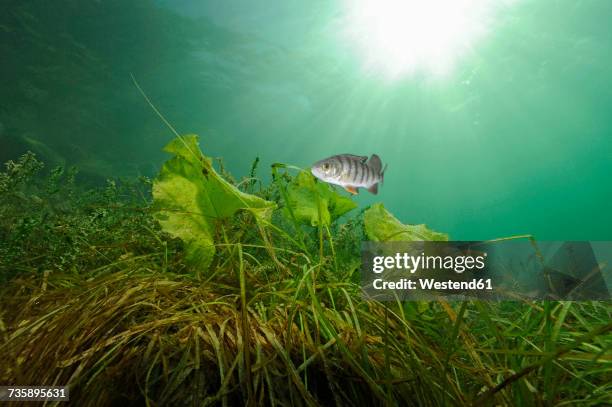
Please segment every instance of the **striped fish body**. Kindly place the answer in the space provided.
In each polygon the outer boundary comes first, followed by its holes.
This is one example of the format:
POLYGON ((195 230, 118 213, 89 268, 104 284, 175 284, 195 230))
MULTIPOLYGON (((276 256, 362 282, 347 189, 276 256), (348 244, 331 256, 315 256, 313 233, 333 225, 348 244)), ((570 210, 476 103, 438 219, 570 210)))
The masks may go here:
POLYGON ((374 154, 370 157, 347 154, 343 154, 333 156, 317 162, 312 166, 311 171, 314 176, 325 182, 341 186, 353 194, 357 194, 359 188, 364 188, 374 194, 378 193, 378 184, 383 182, 385 169, 382 168, 382 163, 378 155, 374 154))

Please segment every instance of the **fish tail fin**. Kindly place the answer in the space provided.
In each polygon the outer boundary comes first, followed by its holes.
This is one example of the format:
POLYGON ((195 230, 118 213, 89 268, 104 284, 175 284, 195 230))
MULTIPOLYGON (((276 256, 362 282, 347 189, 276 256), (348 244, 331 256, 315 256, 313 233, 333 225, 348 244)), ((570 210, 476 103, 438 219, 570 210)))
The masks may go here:
POLYGON ((389 164, 385 164, 385 165, 380 174, 381 178, 381 182, 380 180, 381 186, 384 182, 384 174, 387 169, 388 165, 389 164))
POLYGON ((379 174, 381 170, 382 166, 382 164, 381 160, 379 156, 373 153, 367 163, 367 166, 372 169, 375 174, 379 174))
POLYGON ((387 163, 383 168, 381 160, 379 156, 374 153, 370 158, 366 165, 377 175, 380 177, 380 180, 368 188, 368 191, 374 194, 378 194, 378 184, 382 185, 384 181, 384 174, 387 168, 387 163))

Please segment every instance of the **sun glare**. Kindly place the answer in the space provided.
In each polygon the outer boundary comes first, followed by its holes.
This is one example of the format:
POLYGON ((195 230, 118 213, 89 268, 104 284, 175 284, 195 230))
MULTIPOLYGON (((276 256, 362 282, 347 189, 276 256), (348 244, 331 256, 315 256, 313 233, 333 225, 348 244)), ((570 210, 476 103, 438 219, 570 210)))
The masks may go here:
POLYGON ((436 75, 443 75, 449 72, 457 58, 471 48, 476 40, 486 32, 495 0, 345 0, 347 22, 346 33, 364 59, 366 70, 380 73, 391 79, 418 72, 436 75))

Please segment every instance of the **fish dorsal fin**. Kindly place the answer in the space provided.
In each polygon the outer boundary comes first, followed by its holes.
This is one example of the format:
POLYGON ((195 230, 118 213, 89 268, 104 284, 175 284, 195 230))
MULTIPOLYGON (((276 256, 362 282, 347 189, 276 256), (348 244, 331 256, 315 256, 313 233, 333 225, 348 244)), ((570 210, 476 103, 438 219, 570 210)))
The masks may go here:
POLYGON ((352 154, 342 154, 339 156, 343 156, 349 159, 352 159, 360 161, 362 163, 366 163, 367 159, 368 161, 368 156, 360 156, 352 154))
POLYGON ((379 156, 375 154, 373 154, 367 163, 368 167, 369 167, 373 170, 376 175, 380 174, 382 169, 382 164, 381 160, 379 156))

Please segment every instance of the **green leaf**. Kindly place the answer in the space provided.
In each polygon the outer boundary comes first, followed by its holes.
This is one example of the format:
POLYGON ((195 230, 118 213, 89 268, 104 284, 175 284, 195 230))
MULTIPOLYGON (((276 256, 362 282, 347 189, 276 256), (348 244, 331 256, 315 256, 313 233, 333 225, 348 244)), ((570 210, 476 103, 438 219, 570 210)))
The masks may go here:
POLYGON ((406 225, 402 223, 384 208, 383 203, 378 203, 371 206, 364 214, 364 224, 367 237, 372 241, 380 241, 384 242, 391 241, 448 241, 448 235, 444 233, 436 232, 429 229, 424 224, 414 225, 406 225))
MULTIPOLYGON (((324 225, 329 225, 336 219, 351 210, 357 207, 357 204, 350 199, 335 192, 329 184, 321 182, 315 182, 315 178, 307 171, 301 171, 293 181, 289 185, 287 189, 288 202, 287 203, 297 221, 313 226, 324 225)), ((288 208, 285 213, 289 213, 288 208)))
POLYGON ((269 221, 272 212, 276 206, 273 202, 267 201, 254 195, 243 193, 220 176, 213 167, 211 159, 203 155, 199 148, 197 135, 188 135, 172 140, 163 150, 175 156, 164 163, 160 173, 153 183, 153 193, 154 203, 157 210, 156 216, 165 232, 184 240, 188 261, 207 269, 215 253, 214 236, 216 221, 233 216, 239 210, 248 210, 253 213, 258 221, 269 221))

